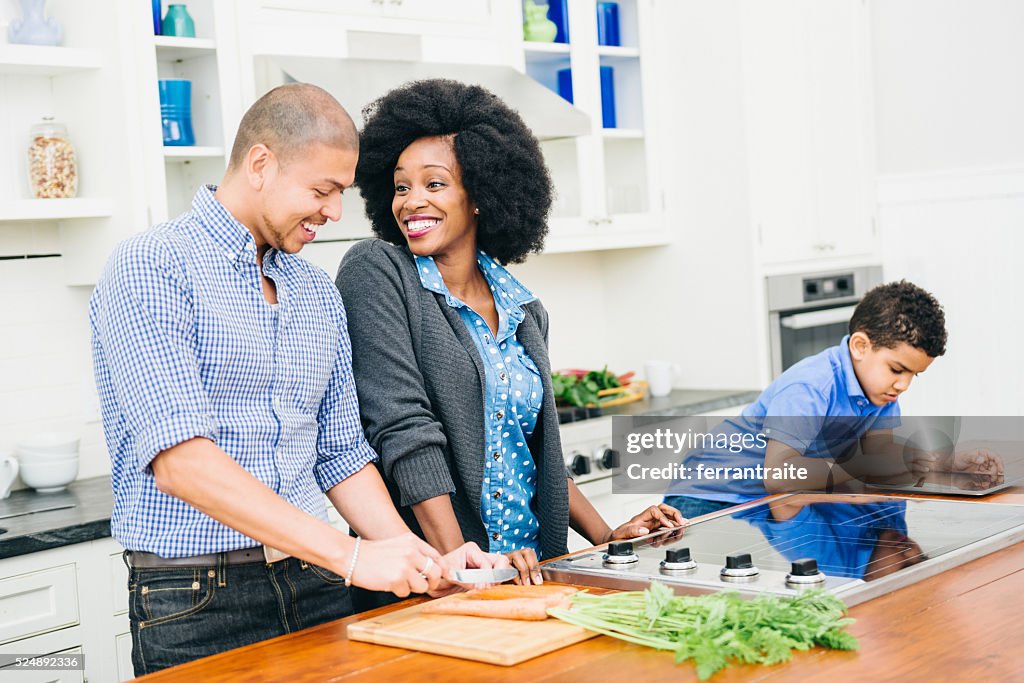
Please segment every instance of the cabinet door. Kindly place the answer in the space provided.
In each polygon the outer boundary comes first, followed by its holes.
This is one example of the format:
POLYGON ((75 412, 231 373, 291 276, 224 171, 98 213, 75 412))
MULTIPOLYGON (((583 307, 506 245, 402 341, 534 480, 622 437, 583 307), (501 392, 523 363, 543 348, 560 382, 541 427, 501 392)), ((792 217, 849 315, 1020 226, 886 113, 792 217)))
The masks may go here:
POLYGON ((844 256, 874 252, 871 187, 873 180, 871 107, 866 8, 862 0, 742 0, 741 30, 752 215, 762 262, 794 261, 827 256, 844 256))

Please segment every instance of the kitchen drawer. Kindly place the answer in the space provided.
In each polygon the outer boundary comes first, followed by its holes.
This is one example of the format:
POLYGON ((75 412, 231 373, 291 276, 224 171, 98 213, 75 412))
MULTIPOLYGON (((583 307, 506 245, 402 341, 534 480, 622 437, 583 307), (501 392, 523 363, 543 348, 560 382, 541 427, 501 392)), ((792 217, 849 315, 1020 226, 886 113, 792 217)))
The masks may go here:
MULTIPOLYGON (((6 683, 84 683, 84 670, 11 670, 6 668, 0 670, 0 678, 6 683)), ((75 655, 82 656, 82 647, 76 647, 71 649, 65 650, 47 655, 51 657, 59 657, 69 655, 75 655)), ((18 653, 21 654, 35 654, 30 652, 18 653)))
POLYGON ((79 622, 79 614, 75 563, 20 575, 0 580, 0 644, 74 625, 79 622))
POLYGON ((112 614, 115 616, 122 614, 126 614, 128 610, 128 570, 121 553, 109 555, 109 578, 111 582, 111 600, 112 614))

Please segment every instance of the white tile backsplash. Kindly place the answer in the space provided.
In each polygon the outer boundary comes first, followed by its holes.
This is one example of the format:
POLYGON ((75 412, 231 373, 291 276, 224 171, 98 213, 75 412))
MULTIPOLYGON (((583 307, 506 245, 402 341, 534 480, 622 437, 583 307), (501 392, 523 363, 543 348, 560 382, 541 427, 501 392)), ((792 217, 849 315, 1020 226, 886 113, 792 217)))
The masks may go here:
POLYGON ((100 425, 95 419, 87 307, 92 288, 69 287, 63 282, 61 258, 0 260, 0 291, 5 292, 0 317, 0 448, 11 448, 20 437, 45 430, 68 430, 81 434, 79 479, 109 473, 110 469, 100 425))

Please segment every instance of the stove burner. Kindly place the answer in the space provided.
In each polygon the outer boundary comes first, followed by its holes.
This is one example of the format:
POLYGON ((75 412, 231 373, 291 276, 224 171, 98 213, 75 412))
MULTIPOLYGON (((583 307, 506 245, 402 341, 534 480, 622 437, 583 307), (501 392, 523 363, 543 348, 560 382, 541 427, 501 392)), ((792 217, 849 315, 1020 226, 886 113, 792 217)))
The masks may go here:
POLYGON ((726 556, 726 564, 720 573, 722 580, 738 582, 754 581, 759 573, 758 568, 754 566, 750 553, 741 553, 726 556))
POLYGON ((792 561, 791 570, 786 576, 786 581, 787 585, 812 585, 824 583, 825 579, 825 574, 819 571, 816 559, 807 558, 792 561))
POLYGON ((640 560, 634 550, 634 546, 632 542, 618 542, 608 544, 608 552, 602 556, 605 564, 615 565, 636 563, 640 560))
POLYGON ((691 572, 697 568, 697 563, 692 560, 691 554, 689 548, 668 549, 664 560, 660 562, 660 571, 664 573, 687 572, 691 572))

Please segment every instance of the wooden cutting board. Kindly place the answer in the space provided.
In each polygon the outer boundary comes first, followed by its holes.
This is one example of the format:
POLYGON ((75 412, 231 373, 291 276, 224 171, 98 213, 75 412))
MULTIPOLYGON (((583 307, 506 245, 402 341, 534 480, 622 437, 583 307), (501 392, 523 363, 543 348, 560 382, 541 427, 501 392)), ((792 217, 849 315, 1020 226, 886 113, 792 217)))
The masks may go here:
MULTIPOLYGON (((575 643, 594 637, 596 633, 552 618, 542 621, 524 621, 453 615, 421 614, 423 603, 351 624, 347 628, 348 638, 353 641, 360 641, 509 666, 575 643)), ((461 593, 438 599, 446 601, 463 599, 461 593)))

